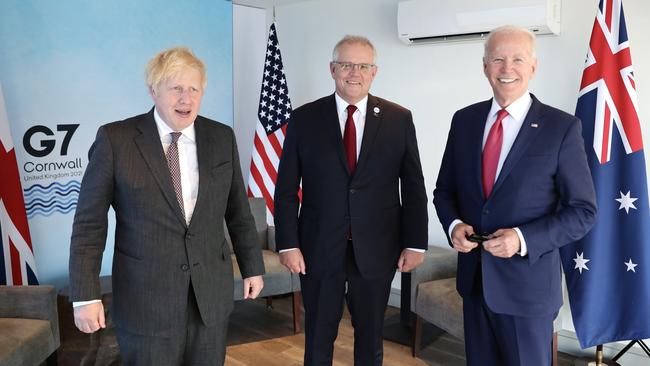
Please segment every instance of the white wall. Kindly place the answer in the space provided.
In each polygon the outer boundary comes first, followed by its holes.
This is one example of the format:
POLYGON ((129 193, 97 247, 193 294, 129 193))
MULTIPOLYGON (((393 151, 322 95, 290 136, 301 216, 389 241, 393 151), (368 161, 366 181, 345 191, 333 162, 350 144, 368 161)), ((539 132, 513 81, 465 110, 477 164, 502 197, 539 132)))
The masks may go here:
MULTIPOLYGON (((305 1, 266 1, 275 7, 279 40, 292 104, 296 107, 334 91, 334 86, 328 70, 332 47, 344 34, 361 34, 371 39, 377 49, 379 71, 370 92, 398 103, 412 110, 416 127, 427 190, 431 199, 452 115, 458 109, 475 102, 491 98, 491 90, 483 75, 481 61, 483 46, 481 42, 452 43, 435 45, 406 46, 397 39, 397 0, 313 0, 305 1)), ((537 74, 530 86, 531 91, 544 102, 569 112, 574 112, 583 65, 598 4, 598 0, 564 0, 562 6, 562 32, 560 36, 539 36, 537 50, 539 62, 537 74)), ((624 6, 638 91, 640 115, 645 142, 650 138, 650 43, 645 38, 650 32, 650 2, 646 0, 624 0, 624 6)), ((429 207, 429 243, 445 246, 447 241, 430 202, 429 207)), ((252 131, 255 126, 239 120, 235 115, 235 127, 252 131)), ((564 310, 565 329, 573 330, 568 310, 564 310)), ((270 22, 272 11, 269 6, 266 21, 270 22)))
POLYGON ((244 6, 233 4, 233 73, 234 127, 241 163, 242 171, 245 181, 248 179, 250 160, 256 123, 266 45, 268 28, 266 22, 267 11, 263 8, 244 6))

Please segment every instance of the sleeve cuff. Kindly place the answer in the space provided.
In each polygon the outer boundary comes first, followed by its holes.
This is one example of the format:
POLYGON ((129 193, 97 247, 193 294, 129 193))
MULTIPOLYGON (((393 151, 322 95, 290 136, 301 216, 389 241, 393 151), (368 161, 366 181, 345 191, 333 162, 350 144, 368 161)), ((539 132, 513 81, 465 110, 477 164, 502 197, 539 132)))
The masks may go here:
POLYGON ((281 253, 279 254, 286 252, 296 250, 300 248, 289 248, 287 249, 283 249, 278 251, 278 253, 281 253))
POLYGON ((426 251, 425 249, 413 248, 407 248, 405 249, 420 253, 424 253, 426 251))
POLYGON ((523 235, 521 231, 518 227, 515 227, 514 229, 518 236, 520 241, 520 251, 516 254, 518 254, 523 257, 527 255, 528 254, 527 245, 523 235))
POLYGON ((97 299, 93 300, 85 301, 76 301, 72 303, 73 308, 74 308, 87 305, 94 303, 101 302, 101 300, 97 299))
POLYGON ((462 221, 458 219, 454 219, 456 220, 453 220, 448 229, 448 236, 451 241, 453 230, 455 227, 457 225, 461 223, 462 223, 462 221))

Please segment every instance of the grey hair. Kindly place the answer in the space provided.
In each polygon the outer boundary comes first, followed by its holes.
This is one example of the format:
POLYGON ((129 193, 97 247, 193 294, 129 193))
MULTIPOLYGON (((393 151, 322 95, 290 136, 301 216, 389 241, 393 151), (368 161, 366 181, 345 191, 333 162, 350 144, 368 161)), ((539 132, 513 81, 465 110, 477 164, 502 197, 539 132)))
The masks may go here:
POLYGON ((332 55, 332 61, 338 61, 339 54, 339 50, 342 45, 351 44, 360 44, 371 48, 373 52, 373 63, 377 56, 376 50, 374 46, 369 39, 363 36, 355 35, 346 35, 339 41, 338 41, 333 50, 332 55))
POLYGON ((536 35, 530 30, 526 28, 518 26, 510 25, 504 25, 491 30, 484 43, 484 54, 483 58, 484 60, 488 57, 489 47, 493 37, 498 34, 523 34, 528 36, 530 40, 532 53, 532 57, 536 59, 536 35))

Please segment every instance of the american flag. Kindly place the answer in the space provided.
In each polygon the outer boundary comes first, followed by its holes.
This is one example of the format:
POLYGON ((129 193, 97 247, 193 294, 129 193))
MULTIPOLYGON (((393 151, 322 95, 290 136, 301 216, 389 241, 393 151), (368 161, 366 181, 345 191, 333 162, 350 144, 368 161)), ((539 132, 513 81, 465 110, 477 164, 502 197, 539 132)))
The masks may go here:
POLYGON ((650 322, 646 316, 650 305, 650 216, 644 152, 638 110, 636 87, 623 9, 621 0, 601 0, 593 28, 579 93, 576 114, 582 121, 585 146, 592 146, 587 152, 596 191, 599 211, 597 221, 590 233, 577 243, 562 248, 562 257, 573 318, 578 338, 583 348, 623 340, 637 340, 650 338, 650 322))
POLYGON ((19 285, 38 284, 36 269, 20 180, 15 151, 12 139, 1 86, 0 88, 0 169, 2 176, 0 184, 0 285, 19 285))
POLYGON ((248 196, 253 197, 262 197, 266 200, 267 212, 267 220, 269 224, 273 223, 274 204, 273 199, 278 167, 287 126, 292 110, 279 47, 275 23, 270 25, 258 110, 258 122, 256 126, 248 186, 248 196))

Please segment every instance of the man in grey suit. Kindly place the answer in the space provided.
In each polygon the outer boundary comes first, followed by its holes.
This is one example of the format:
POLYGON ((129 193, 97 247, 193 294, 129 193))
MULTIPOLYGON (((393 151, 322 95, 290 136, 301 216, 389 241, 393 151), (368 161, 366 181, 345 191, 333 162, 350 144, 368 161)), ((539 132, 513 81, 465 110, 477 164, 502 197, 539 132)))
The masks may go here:
POLYGON ((226 126, 198 115, 206 81, 205 65, 187 48, 173 48, 161 52, 152 59, 146 69, 146 82, 155 107, 147 113, 100 127, 89 153, 89 162, 82 184, 73 226, 70 251, 70 295, 73 302, 75 323, 82 332, 90 333, 105 327, 104 310, 100 298, 99 274, 106 237, 108 207, 112 206, 116 215, 115 245, 112 271, 113 313, 123 364, 130 365, 221 365, 225 358, 225 338, 228 317, 233 307, 233 279, 230 249, 224 237, 224 218, 244 281, 244 298, 255 298, 262 289, 264 268, 260 249, 257 245, 255 226, 246 195, 233 131, 226 126))

